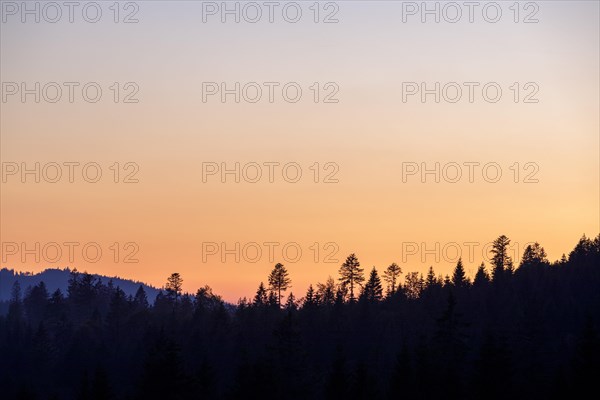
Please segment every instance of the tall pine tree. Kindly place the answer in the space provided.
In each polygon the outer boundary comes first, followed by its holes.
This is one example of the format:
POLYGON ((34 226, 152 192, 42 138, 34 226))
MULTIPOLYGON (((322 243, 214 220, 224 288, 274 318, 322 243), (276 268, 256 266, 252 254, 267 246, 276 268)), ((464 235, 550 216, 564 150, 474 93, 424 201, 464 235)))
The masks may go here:
POLYGON ((341 283, 349 289, 349 301, 354 303, 355 299, 355 289, 357 286, 361 286, 365 279, 363 274, 364 270, 360 268, 360 264, 355 254, 351 253, 347 258, 340 268, 339 271, 340 275, 339 279, 341 283))

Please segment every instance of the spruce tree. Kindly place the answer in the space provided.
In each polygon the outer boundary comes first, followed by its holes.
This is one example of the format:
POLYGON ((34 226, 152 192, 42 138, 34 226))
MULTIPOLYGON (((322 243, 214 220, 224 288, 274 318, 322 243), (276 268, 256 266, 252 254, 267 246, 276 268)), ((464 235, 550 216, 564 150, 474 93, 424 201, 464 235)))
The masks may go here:
POLYGON ((383 297, 383 291, 381 281, 378 275, 377 271, 374 266, 370 273, 369 278, 364 286, 361 296, 363 299, 369 302, 373 302, 380 301, 383 297))

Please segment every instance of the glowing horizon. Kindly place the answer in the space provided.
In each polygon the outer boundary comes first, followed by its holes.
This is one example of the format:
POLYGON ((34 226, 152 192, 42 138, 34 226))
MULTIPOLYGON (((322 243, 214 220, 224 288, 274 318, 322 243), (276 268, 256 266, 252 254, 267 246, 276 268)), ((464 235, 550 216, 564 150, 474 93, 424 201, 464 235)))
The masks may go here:
MULTIPOLYGON (((39 272, 47 268, 76 268, 81 271, 138 280, 161 288, 170 273, 180 272, 189 293, 206 284, 229 302, 252 295, 278 261, 286 265, 292 278, 292 293, 302 298, 308 285, 334 277, 348 253, 356 253, 366 273, 374 265, 380 272, 393 261, 406 273, 434 268, 437 274, 448 275, 456 263, 452 243, 458 243, 469 277, 484 259, 484 245, 505 233, 512 241, 519 259, 527 243, 540 242, 552 262, 571 251, 583 233, 592 238, 600 233, 599 86, 599 6, 597 2, 539 2, 538 23, 515 23, 507 4, 500 22, 421 23, 418 13, 404 22, 401 2, 338 2, 337 23, 315 23, 308 3, 304 3, 302 21, 220 22, 219 14, 204 16, 201 2, 140 2, 135 24, 114 23, 107 7, 100 22, 21 23, 18 14, 3 14, 0 37, 2 81, 0 152, 2 171, 0 242, 26 244, 28 249, 54 242, 61 244, 63 258, 53 263, 41 254, 38 263, 30 253, 22 263, 21 252, 7 255, 4 244, 0 268, 39 272), (99 262, 89 262, 78 252, 70 263, 64 242, 99 243, 103 253, 99 262), (225 243, 230 250, 240 242, 240 264, 230 255, 221 263, 221 253, 206 255, 206 243, 225 243), (83 99, 80 88, 91 81, 102 87, 102 97, 96 104, 83 99), (440 103, 434 101, 435 94, 402 96, 423 82, 430 91, 440 81, 440 103), (301 101, 287 101, 280 89, 291 81, 303 89, 301 101), (499 102, 486 101, 480 88, 491 82, 503 89, 499 102), (224 82, 230 90, 240 81, 239 104, 231 93, 221 102, 221 93, 207 94, 224 82), (303 257, 295 264, 280 253, 285 243, 293 251, 297 242, 303 257), (21 102, 22 81, 30 91, 40 81, 40 103, 30 94, 21 102), (83 177, 82 166, 97 162, 103 176, 94 184, 94 164, 83 177), (239 162, 239 184, 232 173, 221 177, 222 162, 230 170, 239 162), (22 167, 33 168, 39 163, 40 184, 31 173, 21 178, 22 167), (60 102, 48 102, 57 89, 47 83, 54 82, 64 90, 60 102), (73 103, 67 101, 68 82, 78 82, 73 103), (257 262, 246 261, 254 256, 252 243, 259 243, 263 253, 257 262), (468 82, 477 82, 474 102, 467 101, 468 82), (255 81, 263 92, 260 102, 251 103, 257 86, 243 86, 255 81), (269 102, 267 82, 278 82, 273 103, 269 102), (439 184, 434 174, 421 176, 422 165, 431 170, 438 163, 439 184), (76 162, 73 184, 68 181, 68 162, 76 162), (456 104, 450 101, 458 85, 464 96, 456 104), (60 165, 62 178, 51 184, 56 165, 60 165), (278 242, 274 259, 268 257, 270 242, 278 242), (421 246, 415 254, 406 255, 409 243, 421 246), (257 165, 261 166, 261 180, 252 184, 257 165), (269 164, 275 168, 274 182, 268 182, 269 164), (462 177, 454 184, 456 165, 461 166, 462 177), (439 243, 438 260, 428 252, 439 243), (334 248, 336 262, 324 262, 334 248), (303 177, 293 184, 299 166, 303 177), (469 183, 469 164, 476 170, 469 183), (494 183, 498 165, 503 175, 494 183), (140 260, 136 263, 124 262, 127 257, 140 260)), ((333 10, 321 8, 321 20, 333 10)), ((522 10, 521 19, 532 10, 522 10)))

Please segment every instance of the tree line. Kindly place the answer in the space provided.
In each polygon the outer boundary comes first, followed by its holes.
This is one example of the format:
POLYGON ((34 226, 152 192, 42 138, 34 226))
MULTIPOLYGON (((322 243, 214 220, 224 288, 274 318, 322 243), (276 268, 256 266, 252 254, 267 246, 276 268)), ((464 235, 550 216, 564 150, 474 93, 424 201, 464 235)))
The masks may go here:
POLYGON ((183 276, 174 272, 151 304, 142 286, 130 297, 111 282, 104 283, 90 274, 72 270, 66 293, 59 290, 49 293, 44 283, 23 289, 14 283, 6 316, 0 316, 0 391, 6 399, 307 399, 430 399, 434 398, 483 399, 526 398, 530 399, 579 398, 593 388, 594 378, 600 375, 600 235, 593 239, 583 236, 569 255, 550 263, 541 244, 527 245, 519 265, 515 266, 508 252, 510 241, 504 234, 493 241, 489 268, 482 263, 471 281, 460 258, 451 275, 437 276, 432 266, 425 275, 407 271, 402 282, 402 267, 393 262, 381 273, 374 267, 366 272, 355 254, 350 254, 339 268, 338 276, 310 286, 299 299, 291 291, 292 279, 284 265, 278 262, 250 299, 244 298, 232 307, 206 285, 193 294, 182 292, 183 276))

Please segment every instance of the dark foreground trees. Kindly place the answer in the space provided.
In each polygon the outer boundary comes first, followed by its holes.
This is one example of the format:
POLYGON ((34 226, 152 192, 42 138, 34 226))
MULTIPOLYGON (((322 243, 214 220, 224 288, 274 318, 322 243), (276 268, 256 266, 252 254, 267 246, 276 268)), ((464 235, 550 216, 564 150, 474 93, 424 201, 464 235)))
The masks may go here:
POLYGON ((508 237, 495 241, 490 269, 480 265, 472 283, 466 275, 462 260, 456 264, 452 277, 438 278, 432 268, 428 273, 407 272, 403 283, 399 281, 400 268, 396 265, 385 272, 386 292, 375 267, 365 280, 357 256, 348 257, 337 281, 332 277, 312 287, 301 300, 290 294, 283 300, 290 277, 276 266, 267 286, 261 284, 252 300, 229 306, 206 285, 193 295, 181 292, 182 277, 174 274, 151 305, 142 287, 134 296, 125 296, 124 292, 87 274, 73 273, 67 292, 49 293, 43 284, 28 288, 14 287, 6 314, 0 317, 0 399, 379 399, 522 399, 585 398, 585 393, 593 393, 600 370, 600 238, 582 238, 571 253, 561 261, 549 263, 545 251, 538 243, 527 247, 519 265, 514 271, 507 250, 508 237))

